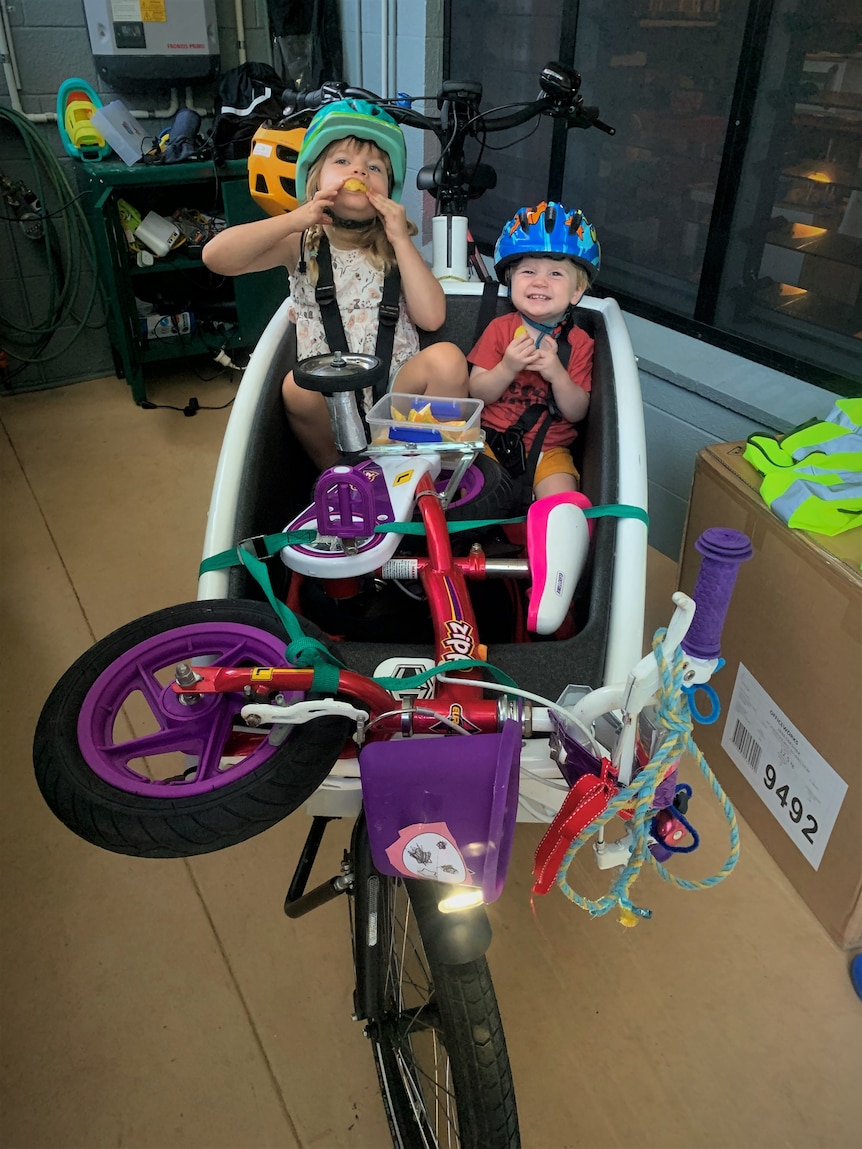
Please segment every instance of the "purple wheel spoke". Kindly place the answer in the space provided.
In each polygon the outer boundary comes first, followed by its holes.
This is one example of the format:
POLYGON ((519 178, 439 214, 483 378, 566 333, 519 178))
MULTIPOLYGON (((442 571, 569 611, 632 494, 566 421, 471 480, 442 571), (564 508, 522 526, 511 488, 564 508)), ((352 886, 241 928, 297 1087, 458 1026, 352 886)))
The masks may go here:
POLYGON ((146 700, 152 713, 157 717, 161 710, 161 698, 163 689, 155 673, 158 667, 149 667, 139 661, 137 665, 138 671, 132 689, 138 688, 146 700))
POLYGON ((171 728, 121 742, 98 746, 99 751, 115 761, 127 764, 134 759, 160 754, 179 752, 198 755, 201 737, 194 737, 193 731, 186 727, 181 728, 171 728))
MULTIPOLYGON (((227 666, 277 666, 285 664, 285 641, 253 626, 209 620, 149 636, 115 657, 89 689, 78 717, 78 744, 91 771, 119 790, 154 796, 174 797, 205 793, 244 776, 269 759, 278 749, 264 738, 238 755, 239 761, 222 770, 225 749, 244 700, 240 694, 203 695, 193 704, 186 707, 168 686, 161 686, 157 673, 179 662, 215 663, 227 666), (119 742, 114 739, 115 720, 136 692, 143 696, 159 730, 119 742), (193 778, 152 779, 128 765, 135 759, 181 753, 198 760, 193 778)), ((287 699, 302 697, 291 693, 287 699)))
POLYGON ((195 783, 219 777, 222 772, 219 768, 224 754, 224 749, 233 724, 233 713, 230 705, 222 705, 206 731, 199 755, 199 759, 194 779, 195 783))

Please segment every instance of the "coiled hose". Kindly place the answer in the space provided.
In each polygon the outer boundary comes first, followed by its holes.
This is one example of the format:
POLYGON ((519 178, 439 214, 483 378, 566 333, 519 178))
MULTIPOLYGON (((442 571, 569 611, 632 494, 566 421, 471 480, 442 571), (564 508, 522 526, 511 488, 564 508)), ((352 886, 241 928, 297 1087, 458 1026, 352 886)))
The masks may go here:
MULTIPOLYGON (((25 116, 10 107, 0 105, 0 124, 18 135, 32 169, 27 182, 42 208, 35 209, 43 224, 39 238, 26 241, 44 250, 48 291, 42 315, 34 315, 18 250, 10 234, 10 244, 19 281, 18 299, 24 301, 28 313, 26 322, 21 321, 20 308, 16 319, 0 306, 0 346, 9 358, 18 361, 18 366, 6 370, 0 388, 9 392, 11 381, 31 365, 45 363, 63 356, 89 325, 100 288, 95 243, 78 195, 73 191, 59 163, 41 134, 25 116), (64 336, 60 344, 54 338, 63 330, 64 336)), ((44 380, 13 388, 17 391, 39 390, 60 385, 67 380, 44 380)), ((6 204, 0 199, 0 215, 12 228, 18 222, 6 200, 6 204)), ((93 327, 105 325, 102 317, 93 327)))

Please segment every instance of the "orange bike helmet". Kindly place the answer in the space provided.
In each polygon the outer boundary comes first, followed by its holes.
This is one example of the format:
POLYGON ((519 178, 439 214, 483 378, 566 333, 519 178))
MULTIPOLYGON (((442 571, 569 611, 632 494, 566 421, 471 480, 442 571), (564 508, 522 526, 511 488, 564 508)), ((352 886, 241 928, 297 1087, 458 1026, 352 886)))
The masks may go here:
POLYGON ((248 163, 249 183, 250 194, 257 204, 272 217, 294 209, 299 205, 296 184, 296 165, 305 132, 304 128, 285 128, 264 124, 258 128, 253 137, 248 163))

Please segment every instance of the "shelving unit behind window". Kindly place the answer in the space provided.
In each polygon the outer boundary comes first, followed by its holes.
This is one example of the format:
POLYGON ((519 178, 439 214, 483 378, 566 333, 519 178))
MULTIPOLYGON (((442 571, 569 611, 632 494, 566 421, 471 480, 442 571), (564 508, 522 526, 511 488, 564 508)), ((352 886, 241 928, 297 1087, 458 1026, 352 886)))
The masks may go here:
MULTIPOLYGON (((559 59, 583 72, 585 102, 597 104, 617 134, 569 133, 564 169, 546 174, 532 139, 493 158, 500 174, 493 204, 537 202, 556 187, 565 203, 582 208, 597 228, 604 252, 597 290, 616 296, 628 310, 844 394, 862 393, 862 1, 842 0, 579 0, 575 10, 560 2, 531 6, 547 26, 560 19, 559 59)), ((497 43, 476 54, 475 18, 450 0, 451 78, 497 76, 507 51, 497 43)), ((470 211, 474 234, 486 251, 493 237, 486 200, 470 211)))
MULTIPOLYGON (((849 30, 838 25, 796 32, 788 61, 792 68, 776 98, 785 111, 775 136, 776 166, 773 179, 764 185, 759 265, 748 290, 739 296, 736 321, 765 323, 778 339, 788 322, 829 332, 848 354, 862 357, 862 45, 853 44, 851 51, 840 50, 849 30)), ((812 331, 811 336, 822 343, 823 335, 812 331)), ((752 249, 752 261, 758 257, 757 245, 752 249)))
POLYGON ((610 293, 639 294, 683 316, 693 317, 720 171, 746 17, 747 0, 639 0, 623 5, 608 5, 592 0, 580 5, 576 45, 594 41, 589 75, 591 100, 600 105, 603 118, 617 127, 616 137, 591 142, 599 163, 588 171, 570 151, 563 184, 594 217, 603 245, 602 287, 610 293))

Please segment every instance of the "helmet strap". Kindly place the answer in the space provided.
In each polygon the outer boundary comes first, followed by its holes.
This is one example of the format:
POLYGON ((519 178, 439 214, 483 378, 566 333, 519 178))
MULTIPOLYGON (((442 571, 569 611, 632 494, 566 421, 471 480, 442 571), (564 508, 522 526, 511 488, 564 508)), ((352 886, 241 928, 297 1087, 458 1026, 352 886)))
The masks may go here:
POLYGON ((540 346, 542 338, 547 334, 558 340, 561 334, 566 327, 571 314, 571 308, 569 305, 559 321, 553 325, 544 324, 518 313, 524 322, 540 332, 535 344, 536 348, 540 346))
POLYGON ((373 226, 376 222, 378 218, 376 214, 369 219, 361 220, 346 219, 335 215, 330 209, 327 213, 331 220, 331 226, 347 230, 364 230, 373 226))

